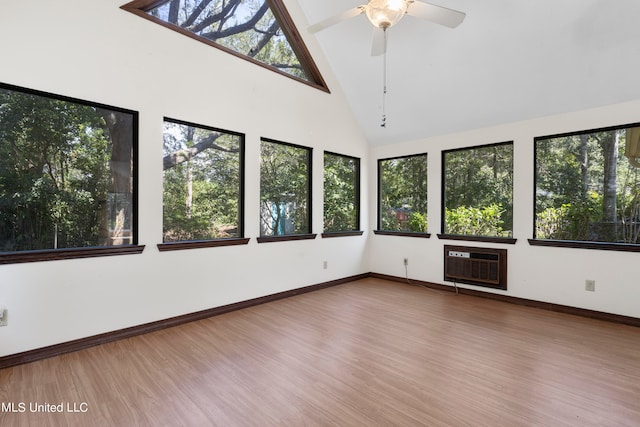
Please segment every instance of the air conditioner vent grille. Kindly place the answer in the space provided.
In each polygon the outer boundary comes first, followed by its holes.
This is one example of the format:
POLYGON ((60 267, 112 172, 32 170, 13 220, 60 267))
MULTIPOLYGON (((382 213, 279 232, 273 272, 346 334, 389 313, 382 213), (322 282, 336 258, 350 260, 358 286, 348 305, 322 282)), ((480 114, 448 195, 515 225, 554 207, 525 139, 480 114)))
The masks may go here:
POLYGON ((444 250, 444 280, 481 286, 503 289, 507 290, 507 250, 503 249, 481 248, 445 245, 444 250))

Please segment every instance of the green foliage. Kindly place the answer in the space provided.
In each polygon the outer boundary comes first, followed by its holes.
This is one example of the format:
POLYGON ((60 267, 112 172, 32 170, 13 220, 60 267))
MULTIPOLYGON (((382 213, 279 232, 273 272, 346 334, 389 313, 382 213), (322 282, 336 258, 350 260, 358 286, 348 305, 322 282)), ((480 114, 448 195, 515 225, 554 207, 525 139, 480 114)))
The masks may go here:
POLYGON ((513 144, 509 143, 457 150, 445 152, 444 161, 445 213, 445 233, 456 234, 482 236, 493 236, 508 235, 513 226, 513 144))
POLYGON ((566 240, 572 237, 564 231, 569 229, 569 222, 567 212, 570 206, 569 204, 564 204, 558 208, 550 207, 537 214, 536 221, 536 237, 540 239, 547 239, 566 240))
POLYGON ((594 192, 590 192, 589 197, 585 200, 574 203, 564 204, 557 208, 551 207, 537 215, 536 222, 536 237, 542 239, 567 240, 590 240, 590 235, 592 232, 592 224, 596 223, 601 217, 601 196, 594 192))
POLYGON ((329 153, 325 153, 324 158, 324 230, 327 232, 350 231, 359 229, 358 218, 358 198, 359 196, 357 187, 359 168, 359 160, 354 158, 329 153))
POLYGON ((241 142, 240 137, 197 127, 165 121, 164 140, 164 149, 165 155, 190 149, 207 139, 215 139, 215 145, 200 151, 193 157, 164 171, 163 204, 163 238, 165 242, 176 241, 206 240, 239 236, 240 180, 240 162, 241 142))
POLYGON ((269 236, 291 234, 302 234, 310 232, 309 216, 310 194, 310 172, 311 150, 303 147, 263 140, 261 146, 260 183, 261 223, 261 236, 269 236))
POLYGON ((640 212, 636 211, 640 181, 640 175, 624 156, 626 141, 626 128, 615 130, 565 136, 536 141, 536 220, 535 237, 541 239, 638 243, 640 239, 640 212))
POLYGON ((426 233, 428 229, 427 217, 417 212, 413 212, 410 217, 409 223, 408 223, 410 231, 415 232, 426 233))
POLYGON ((380 229, 390 231, 416 231, 420 229, 426 230, 427 206, 427 154, 379 160, 380 188, 379 201, 380 229), (413 218, 415 214, 421 215, 413 218))
MULTIPOLYGON (((112 180, 110 164, 114 142, 101 110, 85 105, 0 88, 0 251, 14 251, 95 246, 107 243, 101 226, 108 223, 109 208, 108 197, 112 180)), ((113 116, 118 118, 120 114, 113 112, 113 116)))
POLYGON ((502 229, 503 222, 502 218, 503 210, 502 205, 494 204, 481 208, 461 206, 454 209, 445 209, 445 220, 446 228, 445 233, 458 235, 481 236, 509 237, 509 232, 502 229))

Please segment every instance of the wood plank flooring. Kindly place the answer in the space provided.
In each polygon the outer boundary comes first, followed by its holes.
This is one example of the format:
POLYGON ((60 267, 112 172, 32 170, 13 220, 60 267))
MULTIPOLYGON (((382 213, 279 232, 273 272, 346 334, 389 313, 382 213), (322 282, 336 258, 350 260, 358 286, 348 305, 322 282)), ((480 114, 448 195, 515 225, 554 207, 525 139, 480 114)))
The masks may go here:
POLYGON ((33 363, 0 370, 0 426, 502 426, 640 426, 640 329, 633 327, 369 278, 144 335, 33 363), (31 412, 35 404, 63 405, 63 412, 31 412))

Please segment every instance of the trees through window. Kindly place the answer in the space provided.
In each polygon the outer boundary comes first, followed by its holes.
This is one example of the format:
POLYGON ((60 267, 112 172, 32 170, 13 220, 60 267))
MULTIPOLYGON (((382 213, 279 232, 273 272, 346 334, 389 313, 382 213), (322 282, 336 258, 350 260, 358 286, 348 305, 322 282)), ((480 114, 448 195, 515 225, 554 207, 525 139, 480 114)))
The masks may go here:
POLYGON ((324 152, 324 233, 333 233, 359 230, 360 226, 360 159, 333 153, 324 152))
POLYGON ((454 235, 494 237, 511 237, 513 226, 513 142, 502 143, 443 151, 442 158, 443 202, 442 229, 444 234, 454 235))
POLYGON ((326 90, 326 86, 318 69, 310 55, 281 0, 135 0, 123 6, 124 9, 208 44, 267 67, 271 69, 326 90))
POLYGON ((534 238, 539 239, 640 244, 640 125, 625 126, 535 138, 535 215, 534 238))
POLYGON ((135 156, 137 149, 137 113, 122 109, 6 85, 0 83, 0 252, 43 250, 131 245, 137 243, 135 185, 136 187, 135 156))
POLYGON ((269 236, 301 235, 311 233, 311 166, 312 148, 261 138, 260 186, 260 236, 269 236))
POLYGON ((427 209, 427 154, 414 155, 378 160, 378 231, 397 232, 427 233, 428 226, 427 209))
POLYGON ((164 119, 164 144, 163 233, 163 242, 206 240, 243 237, 242 227, 244 138, 242 134, 171 119, 164 119))

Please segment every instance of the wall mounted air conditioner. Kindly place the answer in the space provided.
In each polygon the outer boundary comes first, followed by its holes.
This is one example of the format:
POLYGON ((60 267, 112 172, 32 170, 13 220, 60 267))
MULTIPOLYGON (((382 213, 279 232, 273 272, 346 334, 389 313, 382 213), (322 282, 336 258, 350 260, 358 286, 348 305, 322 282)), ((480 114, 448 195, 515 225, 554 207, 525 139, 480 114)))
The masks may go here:
POLYGON ((507 290, 507 249, 498 249, 444 245, 444 280, 458 283, 462 283, 507 290))

